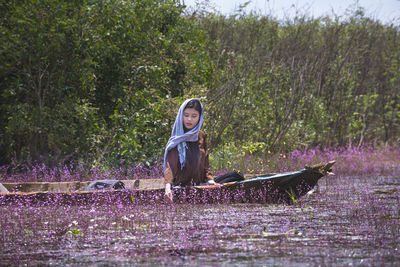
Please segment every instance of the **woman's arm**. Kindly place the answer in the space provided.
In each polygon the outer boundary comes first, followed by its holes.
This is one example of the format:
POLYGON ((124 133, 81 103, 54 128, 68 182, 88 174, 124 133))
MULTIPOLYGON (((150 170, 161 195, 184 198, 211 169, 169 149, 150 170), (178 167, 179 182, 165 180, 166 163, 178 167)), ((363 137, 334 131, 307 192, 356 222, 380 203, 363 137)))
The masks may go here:
POLYGON ((167 184, 172 184, 174 176, 173 165, 172 163, 171 165, 171 160, 170 153, 168 153, 166 167, 164 175, 164 183, 167 184))
POLYGON ((172 202, 173 200, 173 196, 171 188, 171 185, 173 181, 174 177, 174 172, 176 172, 176 168, 173 167, 177 167, 177 161, 176 157, 173 156, 173 152, 171 151, 169 151, 167 155, 166 167, 164 175, 165 191, 165 195, 166 199, 172 202))

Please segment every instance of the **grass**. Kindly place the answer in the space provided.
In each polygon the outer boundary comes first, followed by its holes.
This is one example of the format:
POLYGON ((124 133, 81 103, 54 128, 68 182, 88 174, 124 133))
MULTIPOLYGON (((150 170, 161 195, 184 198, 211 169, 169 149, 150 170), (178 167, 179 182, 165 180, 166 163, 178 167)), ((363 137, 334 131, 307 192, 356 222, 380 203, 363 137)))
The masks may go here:
MULTIPOLYGON (((217 151, 211 154, 210 158, 212 173, 217 176, 233 170, 238 171, 247 176, 256 176, 257 174, 274 173, 297 170, 302 169, 305 165, 310 165, 324 161, 337 160, 334 167, 335 173, 342 175, 354 175, 374 173, 382 175, 396 173, 399 171, 400 153, 400 148, 390 147, 367 147, 357 148, 352 147, 333 149, 322 149, 318 148, 307 150, 298 150, 288 153, 281 153, 273 154, 269 151, 257 151, 253 153, 235 153, 227 151, 217 151)), ((159 178, 162 178, 162 165, 159 160, 159 163, 151 167, 147 167, 142 165, 107 169, 97 168, 86 168, 80 164, 55 167, 51 168, 42 164, 26 167, 0 166, 0 182, 52 182, 75 181, 87 181, 103 179, 117 179, 121 180, 159 178)), ((233 150, 238 151, 237 147, 233 150)))
POLYGON ((236 169, 247 175, 252 175, 264 173, 274 173, 297 170, 301 169, 305 166, 327 161, 336 160, 334 167, 335 173, 342 175, 352 175, 373 173, 382 174, 390 174, 399 172, 400 154, 400 148, 388 147, 366 147, 359 148, 351 147, 332 149, 322 149, 318 148, 306 150, 298 150, 288 153, 283 153, 273 154, 269 151, 265 151, 251 154, 247 153, 243 153, 235 157, 228 162, 225 157, 217 153, 218 157, 214 157, 212 161, 214 169, 219 168, 218 172, 222 172, 236 169), (233 168, 222 168, 222 166, 236 166, 233 168))

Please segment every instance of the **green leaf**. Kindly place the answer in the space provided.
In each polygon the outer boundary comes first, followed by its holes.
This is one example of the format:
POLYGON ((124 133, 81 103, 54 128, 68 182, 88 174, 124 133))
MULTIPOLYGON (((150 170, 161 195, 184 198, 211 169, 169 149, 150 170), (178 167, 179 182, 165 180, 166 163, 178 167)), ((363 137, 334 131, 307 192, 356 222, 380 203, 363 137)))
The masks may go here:
POLYGON ((69 229, 71 230, 67 231, 67 234, 74 234, 72 235, 82 234, 83 232, 78 229, 69 229))

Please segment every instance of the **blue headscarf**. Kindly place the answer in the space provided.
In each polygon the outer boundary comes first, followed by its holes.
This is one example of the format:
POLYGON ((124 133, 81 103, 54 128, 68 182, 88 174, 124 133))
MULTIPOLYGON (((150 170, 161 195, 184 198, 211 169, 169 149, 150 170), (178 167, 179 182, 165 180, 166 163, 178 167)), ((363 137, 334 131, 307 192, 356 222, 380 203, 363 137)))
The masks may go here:
POLYGON ((178 112, 170 138, 166 146, 164 157, 164 161, 163 168, 165 174, 167 156, 168 152, 175 147, 177 147, 179 155, 180 165, 182 170, 185 165, 186 161, 186 150, 187 146, 186 142, 191 142, 198 141, 198 134, 201 128, 203 121, 203 116, 204 110, 202 104, 198 98, 192 98, 194 99, 189 99, 184 102, 180 107, 178 112), (197 100, 200 104, 202 111, 200 115, 199 121, 197 125, 193 128, 185 133, 184 131, 183 118, 183 113, 186 106, 190 100, 197 100))

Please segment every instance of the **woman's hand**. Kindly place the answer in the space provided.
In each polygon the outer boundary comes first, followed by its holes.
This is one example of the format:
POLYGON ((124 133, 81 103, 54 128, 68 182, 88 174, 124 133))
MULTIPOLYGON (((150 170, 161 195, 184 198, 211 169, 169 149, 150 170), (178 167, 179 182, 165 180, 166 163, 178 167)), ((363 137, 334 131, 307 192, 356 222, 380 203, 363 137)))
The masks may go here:
POLYGON ((165 193, 164 198, 168 201, 173 202, 173 197, 171 188, 171 184, 167 183, 165 186, 165 193))

